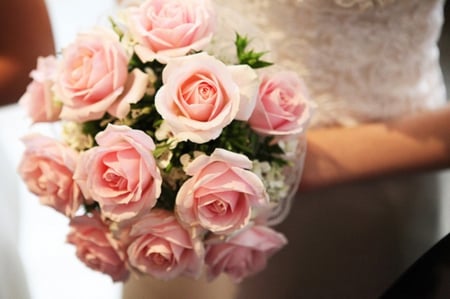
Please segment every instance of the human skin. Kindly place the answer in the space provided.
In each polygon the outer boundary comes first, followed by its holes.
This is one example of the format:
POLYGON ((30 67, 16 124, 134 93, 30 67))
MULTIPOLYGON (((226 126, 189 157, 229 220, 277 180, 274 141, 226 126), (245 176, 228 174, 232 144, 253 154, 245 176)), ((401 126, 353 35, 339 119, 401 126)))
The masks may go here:
POLYGON ((0 27, 3 31, 0 37, 0 105, 4 105, 16 102, 24 92, 27 85, 31 80, 29 76, 30 71, 36 67, 36 60, 38 56, 46 56, 55 52, 52 32, 50 23, 44 0, 28 1, 30 0, 16 0, 12 1, 2 0, 0 3, 0 27))
POLYGON ((385 122, 369 123, 347 128, 340 127, 324 128, 310 130, 307 135, 308 145, 304 171, 299 191, 309 191, 341 183, 401 174, 434 170, 438 170, 450 167, 450 104, 440 109, 423 112, 385 122))

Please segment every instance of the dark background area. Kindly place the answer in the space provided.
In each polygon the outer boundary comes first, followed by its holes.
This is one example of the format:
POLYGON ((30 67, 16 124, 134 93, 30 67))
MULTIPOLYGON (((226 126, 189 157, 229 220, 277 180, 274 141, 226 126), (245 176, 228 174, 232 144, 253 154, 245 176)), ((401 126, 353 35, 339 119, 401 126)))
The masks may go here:
MULTIPOLYGON (((440 54, 442 67, 443 67, 444 76, 447 88, 447 90, 450 90, 450 1, 446 1, 445 10, 445 22, 441 37, 439 44, 441 52, 440 54)), ((449 98, 449 96, 446 97, 449 98)))

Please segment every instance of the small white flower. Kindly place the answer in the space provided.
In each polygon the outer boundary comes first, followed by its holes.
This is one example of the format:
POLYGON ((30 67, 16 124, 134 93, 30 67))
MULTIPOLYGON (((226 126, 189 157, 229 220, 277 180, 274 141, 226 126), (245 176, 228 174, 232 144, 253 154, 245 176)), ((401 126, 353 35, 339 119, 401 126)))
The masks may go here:
POLYGON ((180 158, 180 162, 183 167, 183 171, 187 172, 186 171, 186 170, 190 163, 196 158, 202 155, 205 155, 205 153, 200 151, 194 151, 193 153, 193 157, 189 154, 183 154, 180 158))
POLYGON ((297 154, 297 149, 299 145, 299 143, 301 139, 299 138, 290 138, 288 139, 284 139, 279 141, 278 143, 280 147, 285 153, 288 159, 297 154))
POLYGON ((157 82, 158 78, 152 68, 145 68, 145 72, 148 76, 149 83, 147 87, 146 94, 151 96, 155 94, 156 92, 155 83, 157 82))
POLYGON ((275 165, 272 165, 266 161, 261 162, 257 160, 253 160, 253 166, 252 171, 262 180, 268 194, 271 202, 277 203, 285 197, 286 197, 289 190, 289 185, 285 183, 286 179, 285 175, 283 173, 283 167, 279 167, 275 165))
POLYGON ((172 136, 172 133, 169 126, 167 125, 166 121, 163 121, 160 126, 155 132, 155 135, 156 139, 160 141, 168 139, 172 136))
POLYGON ((192 161, 193 160, 189 154, 183 154, 180 158, 180 162, 183 167, 184 172, 185 170, 192 161))
POLYGON ((158 167, 162 168, 160 169, 165 169, 169 164, 171 160, 173 155, 172 151, 168 150, 167 150, 159 157, 158 157, 157 161, 158 167))
POLYGON ((87 135, 82 132, 82 126, 74 122, 64 122, 63 125, 62 137, 68 145, 78 151, 82 151, 91 148, 94 144, 94 140, 91 135, 87 135))
POLYGON ((186 180, 187 176, 183 169, 176 167, 175 167, 171 169, 169 173, 164 173, 163 176, 164 182, 166 182, 173 190, 177 190, 175 189, 178 188, 178 182, 186 180))

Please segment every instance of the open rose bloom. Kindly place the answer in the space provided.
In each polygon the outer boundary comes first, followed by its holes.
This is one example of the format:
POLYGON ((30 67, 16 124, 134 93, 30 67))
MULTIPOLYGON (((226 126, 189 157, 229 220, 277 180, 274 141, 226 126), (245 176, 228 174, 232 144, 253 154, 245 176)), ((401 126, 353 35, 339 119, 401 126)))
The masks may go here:
POLYGON ((30 77, 34 80, 27 86, 27 90, 23 96, 19 100, 20 105, 24 107, 33 122, 50 122, 59 120, 59 115, 61 111, 61 105, 57 102, 53 96, 52 89, 56 77, 57 67, 57 59, 53 56, 49 56, 47 57, 39 57, 37 63, 36 69, 31 72, 30 77))
POLYGON ((100 217, 99 213, 94 213, 90 216, 84 215, 74 217, 70 222, 70 226, 71 230, 67 237, 67 242, 76 246, 76 254, 80 260, 84 262, 91 269, 110 275, 113 281, 124 281, 129 277, 129 272, 125 264, 124 255, 118 250, 114 240, 109 237, 110 233, 107 225, 100 217))
POLYGON ((215 24, 215 18, 210 1, 206 0, 155 0, 151 1, 144 1, 137 7, 129 7, 127 18, 127 24, 133 39, 137 41, 135 48, 136 53, 143 62, 155 60, 165 64, 170 58, 183 56, 193 50, 197 51, 202 50, 207 46, 212 37, 215 24))
POLYGON ((20 101, 33 122, 57 122, 63 133, 57 137, 32 134, 23 138, 25 151, 18 170, 27 187, 40 201, 71 219, 67 241, 76 247, 77 257, 91 269, 105 273, 115 281, 125 281, 131 274, 149 275, 162 280, 169 280, 181 276, 196 278, 205 273, 211 280, 225 272, 237 283, 261 271, 268 263, 268 259, 287 243, 285 237, 271 228, 286 217, 301 177, 305 152, 305 134, 314 109, 306 86, 296 73, 288 70, 275 70, 249 42, 253 38, 237 35, 235 40, 220 40, 236 48, 236 57, 230 60, 221 60, 222 55, 211 50, 211 43, 221 39, 217 13, 209 0, 134 0, 116 16, 111 17, 111 28, 96 27, 79 33, 72 43, 63 48, 59 57, 39 58, 36 70, 31 72, 32 81, 20 101))

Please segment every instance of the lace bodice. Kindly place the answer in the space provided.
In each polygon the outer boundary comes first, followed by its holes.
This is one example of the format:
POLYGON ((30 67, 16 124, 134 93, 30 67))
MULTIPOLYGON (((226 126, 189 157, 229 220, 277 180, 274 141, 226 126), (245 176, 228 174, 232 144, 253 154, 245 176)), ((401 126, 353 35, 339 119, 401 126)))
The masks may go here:
POLYGON ((333 124, 351 125, 355 123, 391 118, 424 109, 434 108, 444 103, 446 95, 439 63, 439 52, 436 44, 439 36, 443 20, 443 0, 276 0, 216 0, 219 4, 233 8, 258 25, 269 40, 278 63, 298 71, 305 79, 318 106, 315 123, 320 125, 333 124))

